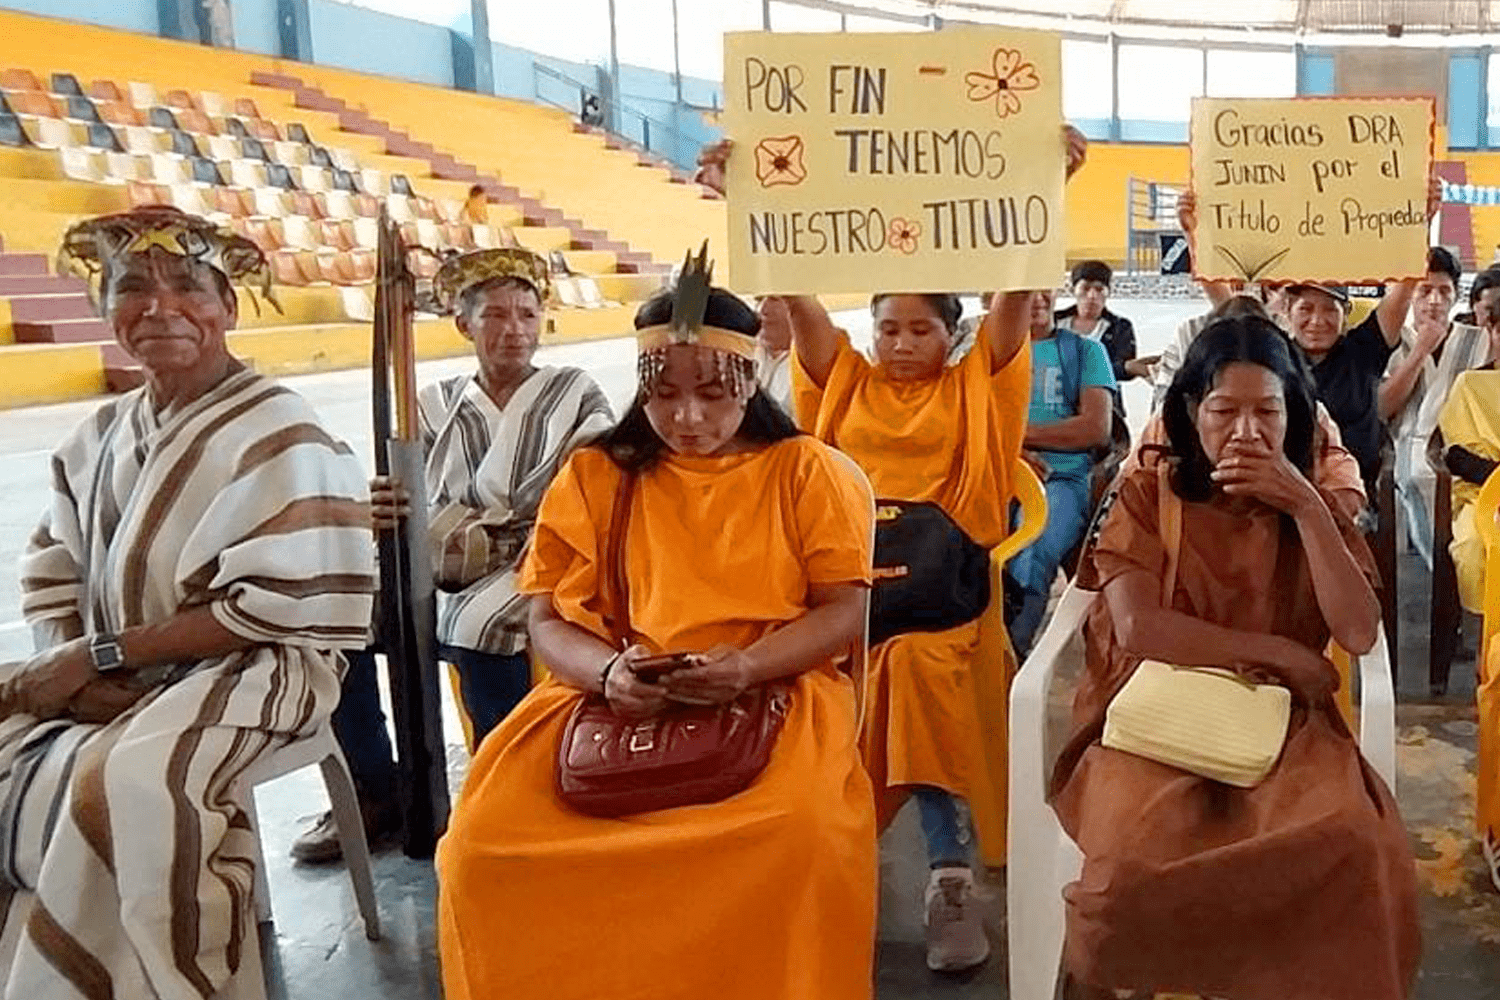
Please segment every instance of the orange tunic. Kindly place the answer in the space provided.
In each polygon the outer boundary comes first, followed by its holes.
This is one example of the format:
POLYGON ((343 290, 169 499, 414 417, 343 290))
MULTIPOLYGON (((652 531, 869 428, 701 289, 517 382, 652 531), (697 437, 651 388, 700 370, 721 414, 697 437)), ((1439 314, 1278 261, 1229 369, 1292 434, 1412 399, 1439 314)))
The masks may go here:
MULTIPOLYGON (((673 1000, 824 1000, 871 997, 878 872, 871 790, 856 752, 857 708, 852 681, 827 663, 795 679, 790 714, 766 770, 748 790, 720 802, 608 820, 576 814, 557 800, 552 781, 561 731, 582 693, 553 679, 533 690, 481 745, 438 853, 440 949, 446 1000, 673 1000)), ((669 457, 639 477, 625 550, 633 630, 654 651, 695 651, 723 642, 743 647, 805 614, 810 585, 869 580, 871 524, 864 490, 841 459, 811 437, 799 437, 752 452, 720 458, 669 457)), ((549 595, 563 618, 606 639, 598 575, 620 472, 603 452, 588 447, 572 455, 545 497, 518 590, 549 595)))
MULTIPOLYGON (((817 386, 799 362, 794 369, 794 401, 800 425, 851 456, 867 474, 878 498, 936 502, 980 545, 993 548, 1009 534, 1008 509, 1013 495, 1011 473, 1020 455, 1030 391, 1030 351, 1023 348, 997 371, 984 341, 937 379, 920 382, 896 382, 854 350, 845 337, 825 386, 817 386)), ((937 786, 968 800, 985 863, 1004 864, 1008 688, 1016 664, 1007 640, 992 644, 1002 653, 981 658, 981 620, 946 631, 898 635, 871 650, 861 750, 877 791, 877 807, 882 827, 894 817, 914 784, 937 786)), ((1000 594, 991 595, 997 621, 1000 594)))

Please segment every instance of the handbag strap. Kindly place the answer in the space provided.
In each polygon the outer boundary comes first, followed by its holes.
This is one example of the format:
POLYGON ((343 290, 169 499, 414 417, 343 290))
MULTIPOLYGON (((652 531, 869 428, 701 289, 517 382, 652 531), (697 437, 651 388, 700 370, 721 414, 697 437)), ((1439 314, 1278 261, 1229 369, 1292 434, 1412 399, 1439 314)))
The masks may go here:
POLYGON ((625 564, 625 544, 636 479, 634 471, 623 470, 615 492, 601 574, 605 590, 604 620, 619 650, 629 648, 633 637, 630 619, 628 579, 625 564))
POLYGON ((1165 546, 1166 562, 1163 578, 1161 604, 1164 609, 1170 610, 1174 596, 1181 548, 1182 524, 1182 501, 1171 487, 1169 463, 1164 459, 1158 459, 1157 465, 1158 475, 1159 528, 1160 536, 1165 546))

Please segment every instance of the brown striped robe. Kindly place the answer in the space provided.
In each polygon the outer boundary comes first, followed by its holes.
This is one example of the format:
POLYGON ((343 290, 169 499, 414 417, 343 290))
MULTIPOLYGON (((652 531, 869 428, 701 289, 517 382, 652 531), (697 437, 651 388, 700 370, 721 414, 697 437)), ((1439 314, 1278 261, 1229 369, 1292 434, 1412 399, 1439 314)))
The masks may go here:
POLYGON ((52 457, 54 495, 23 562, 23 610, 35 628, 55 631, 77 621, 87 633, 155 623, 206 604, 223 626, 257 644, 221 659, 176 665, 153 676, 160 686, 105 727, 14 714, 0 721, 0 882, 13 897, 4 926, 5 1000, 139 999, 200 1000, 220 990, 255 939, 251 927, 252 845, 246 815, 230 791, 237 777, 259 756, 315 729, 337 703, 343 661, 338 649, 365 646, 374 584, 365 476, 346 444, 328 435, 303 397, 251 372, 238 372, 187 405, 157 413, 146 388, 108 403, 78 429, 52 457))

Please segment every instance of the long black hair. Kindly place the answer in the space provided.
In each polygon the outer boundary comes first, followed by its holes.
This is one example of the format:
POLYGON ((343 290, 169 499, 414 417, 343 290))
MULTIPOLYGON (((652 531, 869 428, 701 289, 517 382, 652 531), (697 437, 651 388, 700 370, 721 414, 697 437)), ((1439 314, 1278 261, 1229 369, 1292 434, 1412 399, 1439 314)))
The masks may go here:
POLYGON ((1174 491, 1185 501, 1201 501, 1210 498, 1213 485, 1210 475, 1214 468, 1201 445, 1193 417, 1195 408, 1212 390, 1219 373, 1231 363, 1242 362, 1258 365, 1276 374, 1282 384, 1288 422, 1283 449, 1289 461, 1305 475, 1312 476, 1316 422, 1316 404, 1312 377, 1299 352, 1295 351, 1285 333, 1271 321, 1252 314, 1216 320, 1203 330, 1191 345, 1164 398, 1162 412, 1171 453, 1177 460, 1172 482, 1174 491))
MULTIPOLYGON (((630 406, 615 427, 601 435, 592 444, 603 449, 620 468, 633 472, 644 471, 658 460, 667 447, 650 422, 645 410, 646 393, 638 391, 630 406)), ((768 397, 757 384, 749 399, 737 435, 743 441, 759 444, 770 444, 802 434, 784 408, 768 397)), ((704 319, 705 325, 718 327, 754 337, 760 330, 760 318, 754 310, 732 293, 717 287, 711 289, 704 319)), ((635 329, 641 329, 670 322, 675 291, 667 289, 658 293, 640 307, 634 320, 635 329)))

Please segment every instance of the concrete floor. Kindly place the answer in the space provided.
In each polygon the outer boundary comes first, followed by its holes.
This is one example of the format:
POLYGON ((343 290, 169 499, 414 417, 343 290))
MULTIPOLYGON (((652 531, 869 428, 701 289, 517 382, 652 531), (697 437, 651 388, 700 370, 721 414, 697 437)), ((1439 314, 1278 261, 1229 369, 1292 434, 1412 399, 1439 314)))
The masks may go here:
MULTIPOLYGON (((1490 887, 1472 834, 1474 726, 1472 649, 1455 665, 1447 697, 1428 699, 1426 677, 1427 579, 1417 559, 1408 556, 1402 564, 1398 796, 1420 859, 1426 951, 1418 1000, 1500 1000, 1500 896, 1490 887)), ((375 871, 385 937, 377 943, 365 940, 344 869, 294 866, 285 853, 291 841, 326 803, 316 770, 310 769, 261 788, 258 795, 275 924, 266 928, 272 1000, 436 1000, 440 995, 432 918, 435 890, 431 865, 388 850, 377 857, 375 871)), ((996 948, 989 964, 959 979, 928 973, 923 962, 921 895, 926 873, 914 816, 904 813, 884 839, 877 981, 880 1000, 932 997, 957 999, 1005 997, 1004 873, 992 874, 989 928, 996 948)), ((6 412, 0 425, 0 565, 13 565, 45 497, 47 454, 94 403, 6 412)), ((334 373, 287 380, 314 401, 328 423, 364 456, 369 452, 366 380, 359 373, 334 373)), ((541 363, 582 365, 594 373, 618 409, 627 400, 633 380, 634 356, 629 340, 547 349, 541 363)), ((1177 321, 1196 311, 1197 304, 1179 301, 1127 301, 1114 304, 1135 321, 1142 354, 1159 349, 1177 321)), ((0 662, 25 655, 30 642, 19 624, 14 574, 0 573, 0 662)), ((1125 388, 1132 423, 1139 424, 1150 406, 1147 389, 1133 383, 1125 388)), ((466 761, 454 724, 449 764, 456 783, 466 761)), ((423 365, 423 380, 470 367, 462 361, 423 365)), ((1065 680, 1055 695, 1060 707, 1067 697, 1065 680)), ((857 331, 864 321, 856 315, 848 320, 857 331)))

